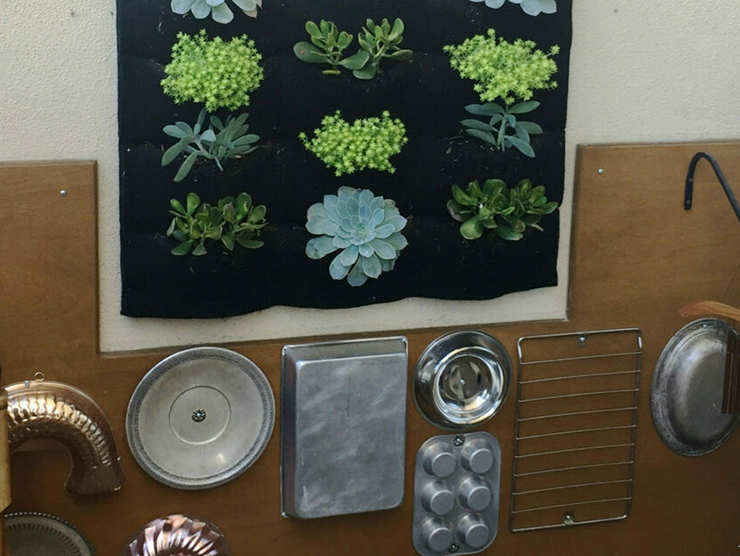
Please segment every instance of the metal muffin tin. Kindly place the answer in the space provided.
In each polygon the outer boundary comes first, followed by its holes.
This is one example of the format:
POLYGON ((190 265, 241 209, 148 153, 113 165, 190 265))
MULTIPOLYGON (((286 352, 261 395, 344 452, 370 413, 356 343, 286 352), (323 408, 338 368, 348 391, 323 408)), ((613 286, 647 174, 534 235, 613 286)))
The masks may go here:
POLYGON ((210 488, 232 480, 249 468, 261 455, 271 437, 275 420, 275 402, 269 383, 259 368, 245 356, 227 349, 212 347, 199 347, 185 350, 171 355, 154 366, 137 385, 129 404, 126 419, 126 432, 130 448, 138 464, 153 478, 172 487, 191 490, 210 488))
POLYGON ((5 524, 9 554, 13 556, 94 556, 94 551, 82 534, 70 524, 56 516, 40 513, 24 512, 5 515, 5 524))
POLYGON ((669 340, 658 360, 652 382, 651 403, 653 420, 660 437, 671 450, 683 456, 701 456, 718 448, 729 438, 740 422, 740 414, 728 415, 721 412, 724 381, 725 361, 728 334, 738 334, 729 324, 719 319, 708 318, 693 321, 682 328, 669 340))
POLYGON ((465 430, 481 424, 491 418, 497 412, 508 396, 512 369, 510 357, 504 346, 494 337, 479 331, 456 331, 437 338, 427 347, 418 360, 413 377, 413 387, 414 401, 422 416, 432 424, 446 430, 465 430))
POLYGON ((415 549, 423 556, 433 556, 452 553, 461 554, 471 554, 481 552, 492 544, 498 532, 501 450, 500 444, 494 436, 483 432, 438 436, 430 439, 422 445, 416 456, 413 525, 412 539, 415 549))

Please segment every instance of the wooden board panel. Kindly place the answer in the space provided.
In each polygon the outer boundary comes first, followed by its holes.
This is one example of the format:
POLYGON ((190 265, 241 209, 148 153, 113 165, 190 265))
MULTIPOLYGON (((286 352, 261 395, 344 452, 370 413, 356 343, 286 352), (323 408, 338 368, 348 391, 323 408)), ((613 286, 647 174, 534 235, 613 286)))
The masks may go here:
MULTIPOLYGON (((740 543, 740 435, 715 452, 697 459, 678 457, 662 444, 651 422, 649 392, 653 366, 666 342, 686 321, 676 311, 694 298, 708 298, 740 306, 740 227, 709 168, 702 163, 697 174, 694 209, 687 214, 682 207, 683 178, 690 158, 700 148, 716 155, 737 192, 740 181, 740 143, 584 147, 579 150, 576 221, 571 290, 571 321, 560 323, 533 323, 486 328, 515 353, 516 338, 523 335, 633 326, 642 328, 645 348, 639 418, 635 497, 631 516, 622 522, 514 535, 507 530, 515 404, 512 396, 498 415, 481 429, 498 436, 503 450, 501 519, 498 538, 487 554, 551 554, 634 556, 669 554, 680 556, 735 554, 740 543)), ((187 512, 211 520, 224 530, 237 554, 373 556, 377 554, 415 555, 411 544, 412 472, 415 453, 424 440, 441 432, 422 420, 409 399, 408 412, 406 500, 398 510, 310 521, 285 520, 279 514, 279 441, 276 433, 261 459, 238 480, 208 492, 181 492, 156 483, 137 467, 125 444, 124 421, 127 401, 139 379, 156 362, 175 349, 102 358, 95 350, 95 287, 94 166, 0 166, 0 213, 5 231, 23 225, 25 239, 17 238, 27 252, 7 244, 8 232, 0 246, 3 264, 0 268, 0 357, 6 383, 26 379, 36 370, 85 389, 105 408, 114 426, 129 480, 121 493, 93 500, 77 500, 67 497, 62 487, 69 466, 66 452, 55 450, 21 452, 12 459, 14 510, 48 511, 71 521, 88 536, 101 555, 116 555, 131 534, 150 519, 172 512, 187 512), (60 212, 59 184, 85 198, 60 212), (24 220, 20 214, 45 215, 24 220)), ((280 382, 280 352, 283 342, 263 342, 231 347, 253 359, 264 371, 278 397, 280 382)), ((409 332, 411 370, 421 351, 440 331, 409 332)))

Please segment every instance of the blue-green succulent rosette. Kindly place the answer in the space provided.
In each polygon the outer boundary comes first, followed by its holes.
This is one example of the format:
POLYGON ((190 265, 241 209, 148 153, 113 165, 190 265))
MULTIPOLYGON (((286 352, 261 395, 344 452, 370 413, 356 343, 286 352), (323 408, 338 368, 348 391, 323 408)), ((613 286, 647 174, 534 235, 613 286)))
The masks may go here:
MULTIPOLYGON (((183 15, 191 12, 196 19, 204 19, 211 15, 214 21, 224 24, 230 23, 233 19, 234 15, 225 0, 171 0, 171 8, 174 13, 183 15)), ((232 0, 238 7, 248 15, 254 17, 258 6, 261 5, 261 0, 232 0)))
POLYGON ((401 232, 407 224, 407 219, 401 216, 393 200, 376 197, 372 191, 341 186, 337 195, 326 195, 322 203, 317 203, 308 208, 306 228, 310 233, 319 236, 310 240, 306 246, 306 253, 309 258, 317 260, 339 251, 329 266, 329 273, 334 280, 346 280, 350 286, 359 287, 366 283, 369 278, 377 279, 382 273, 392 271, 400 253, 409 243, 401 232))

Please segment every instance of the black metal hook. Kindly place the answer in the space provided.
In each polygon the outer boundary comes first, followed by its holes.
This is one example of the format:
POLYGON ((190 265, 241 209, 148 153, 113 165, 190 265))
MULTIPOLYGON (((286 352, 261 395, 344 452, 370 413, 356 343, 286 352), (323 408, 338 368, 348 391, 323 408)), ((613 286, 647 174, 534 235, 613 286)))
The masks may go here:
POLYGON ((703 152, 697 152, 693 157, 690 163, 685 185, 684 209, 688 211, 692 209, 694 178, 696 167, 700 159, 705 158, 711 165, 720 183, 723 188, 734 211, 740 222, 740 205, 734 195, 723 173, 719 164, 714 157, 707 153, 703 152))

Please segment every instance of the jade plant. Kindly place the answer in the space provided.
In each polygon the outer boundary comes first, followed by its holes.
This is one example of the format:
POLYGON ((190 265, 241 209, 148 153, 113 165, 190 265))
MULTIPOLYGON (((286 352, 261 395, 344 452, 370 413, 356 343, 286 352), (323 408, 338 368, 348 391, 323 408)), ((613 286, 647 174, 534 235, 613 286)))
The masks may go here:
POLYGON ((322 203, 312 204, 307 213, 306 229, 317 237, 308 241, 305 254, 315 261, 338 251, 329 266, 330 276, 335 280, 346 280, 350 286, 359 287, 366 283, 368 278, 377 279, 382 273, 391 271, 402 250, 409 244, 401 232, 408 223, 396 207, 394 201, 375 196, 371 190, 360 190, 349 187, 340 187, 337 195, 326 195, 322 203))
POLYGON ((351 70, 358 70, 366 65, 371 55, 363 49, 351 56, 344 57, 344 51, 349 47, 353 40, 353 35, 344 31, 340 32, 333 22, 321 20, 319 24, 309 20, 305 26, 311 42, 301 41, 294 46, 294 53, 303 62, 315 64, 327 64, 331 67, 322 72, 328 75, 340 75, 342 67, 351 70))
MULTIPOLYGON (((536 16, 541 13, 550 14, 557 12, 557 7, 556 0, 510 0, 508 1, 514 4, 519 4, 524 12, 532 16, 536 16)), ((469 1, 479 3, 485 1, 485 5, 490 8, 496 9, 502 7, 506 0, 471 0, 469 1)))
POLYGON ((220 199, 215 206, 202 202, 196 193, 187 194, 185 206, 177 198, 170 201, 173 218, 165 235, 175 238, 180 244, 170 251, 175 255, 186 255, 191 252, 196 256, 201 256, 207 253, 206 243, 219 242, 229 251, 233 251, 236 244, 248 249, 256 249, 263 246, 264 242, 258 239, 261 229, 268 224, 265 220, 266 207, 262 205, 254 206, 251 197, 246 193, 242 192, 234 198, 229 196, 220 199))
POLYGON ((522 238, 527 228, 532 228, 542 231, 539 223, 543 215, 550 214, 558 208, 558 202, 548 202, 543 186, 533 187, 529 179, 524 180, 510 190, 503 181, 498 179, 488 179, 481 187, 477 181, 470 182, 465 192, 455 184, 452 189, 453 198, 447 204, 447 209, 453 218, 461 223, 460 233, 465 239, 472 240, 480 238, 486 229, 491 229, 504 240, 516 241, 522 238))
POLYGON ((213 160, 222 172, 224 162, 230 159, 239 158, 256 150, 255 144, 259 139, 258 135, 248 134, 249 126, 246 122, 248 117, 247 112, 237 117, 228 116, 225 122, 215 116, 209 116, 210 124, 206 130, 204 126, 207 113, 206 109, 202 109, 196 123, 193 127, 184 122, 180 121, 173 125, 166 126, 162 131, 179 141, 166 150, 162 158, 162 166, 168 165, 182 154, 187 155, 173 180, 179 183, 186 177, 199 157, 209 160, 213 160))
POLYGON ((202 30, 196 35, 192 36, 185 33, 178 33, 178 42, 172 47, 172 61, 165 68, 166 78, 161 81, 164 92, 173 98, 177 104, 189 101, 204 104, 208 111, 212 112, 219 108, 226 108, 233 111, 250 104, 250 94, 258 88, 265 75, 260 64, 262 57, 255 47, 255 43, 245 35, 225 41, 219 37, 209 40, 206 31, 202 30))
POLYGON ((339 110, 333 115, 325 116, 322 120, 322 127, 314 131, 314 137, 309 139, 305 132, 299 133, 299 138, 306 148, 313 153, 330 168, 334 168, 336 177, 367 169, 377 170, 395 173, 395 167, 390 163, 389 158, 399 153, 408 141, 405 125, 400 119, 392 119, 388 111, 384 111, 381 116, 355 120, 351 125, 342 118, 339 110))
POLYGON ((381 61, 384 58, 397 61, 409 60, 413 55, 413 51, 405 49, 398 47, 403 40, 404 25, 401 19, 397 17, 392 26, 388 19, 383 19, 381 23, 377 24, 371 19, 367 19, 366 23, 358 37, 358 41, 361 47, 368 55, 366 61, 362 67, 354 70, 353 75, 359 79, 370 80, 378 73, 381 61))
MULTIPOLYGON (((171 0, 171 8, 174 13, 181 15, 191 12, 196 19, 206 19, 210 14, 215 22, 225 24, 229 23, 233 20, 234 15, 226 0, 171 0)), ((257 17, 257 8, 262 6, 262 0, 230 0, 247 15, 251 17, 257 17)))
POLYGON ((478 119, 466 119, 461 121, 467 133, 495 149, 505 150, 509 147, 514 147, 528 157, 534 157, 535 153, 530 143, 530 136, 543 133, 542 127, 533 122, 520 120, 517 116, 531 112, 541 105, 536 101, 527 101, 510 106, 506 105, 502 106, 496 103, 488 103, 483 105, 473 104, 466 107, 466 111, 474 115, 486 117, 486 122, 478 119))
POLYGON ((532 99, 534 91, 542 89, 551 89, 557 87, 557 82, 551 79, 557 69, 557 63, 551 58, 559 53, 559 46, 553 46, 548 53, 536 49, 536 45, 533 41, 518 39, 511 44, 502 38, 497 40, 495 29, 489 29, 486 35, 477 35, 458 45, 448 45, 443 48, 451 57, 450 64, 463 78, 475 81, 474 89, 482 102, 494 102, 499 98, 507 105, 513 104, 517 99, 527 101, 532 99))

